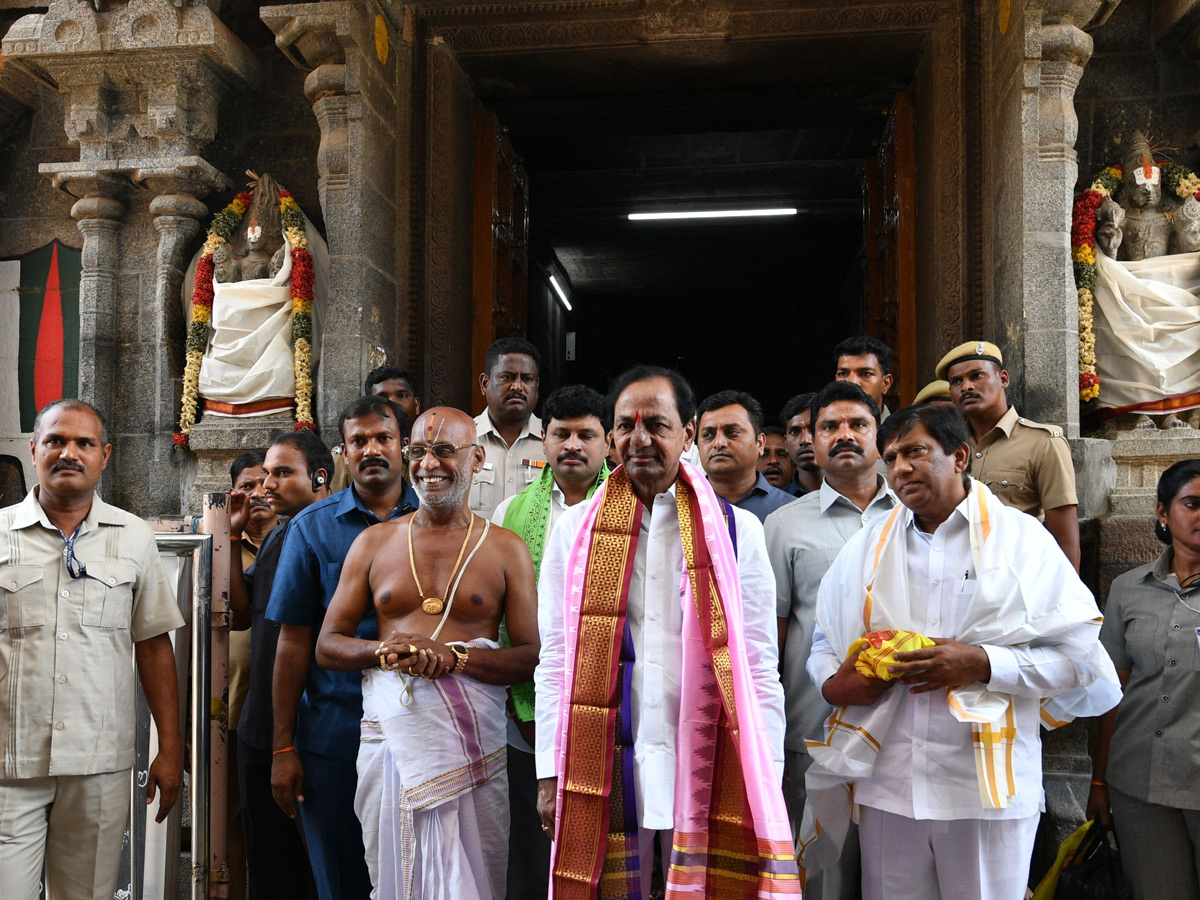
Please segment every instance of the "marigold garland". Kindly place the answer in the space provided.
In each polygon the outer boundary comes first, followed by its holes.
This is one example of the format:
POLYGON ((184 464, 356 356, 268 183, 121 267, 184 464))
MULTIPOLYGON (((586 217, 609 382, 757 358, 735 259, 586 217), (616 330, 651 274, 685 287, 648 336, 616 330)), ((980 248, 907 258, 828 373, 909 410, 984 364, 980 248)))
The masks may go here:
MULTIPOLYGON (((1097 212, 1104 199, 1117 191, 1123 181, 1123 166, 1113 165, 1103 169, 1075 201, 1072 212, 1071 242, 1074 277, 1077 289, 1079 313, 1079 393, 1082 403, 1099 397, 1101 381, 1095 370, 1094 291, 1096 279, 1095 233, 1097 212)), ((1200 201, 1200 178, 1186 166, 1158 159, 1163 186, 1180 199, 1195 197, 1200 201)))
MULTIPOLYGON (((232 238, 253 199, 252 192, 240 192, 229 205, 214 215, 197 265, 192 300, 192 316, 185 341, 186 363, 183 378, 183 393, 179 432, 173 436, 174 446, 182 448, 188 446, 188 435, 198 413, 198 381, 201 364, 210 336, 213 298, 214 252, 232 238)), ((312 380, 311 373, 312 339, 313 263, 305 233, 303 215, 290 192, 282 189, 278 194, 281 222, 292 260, 290 284, 293 308, 293 330, 297 428, 316 429, 312 417, 312 380)))

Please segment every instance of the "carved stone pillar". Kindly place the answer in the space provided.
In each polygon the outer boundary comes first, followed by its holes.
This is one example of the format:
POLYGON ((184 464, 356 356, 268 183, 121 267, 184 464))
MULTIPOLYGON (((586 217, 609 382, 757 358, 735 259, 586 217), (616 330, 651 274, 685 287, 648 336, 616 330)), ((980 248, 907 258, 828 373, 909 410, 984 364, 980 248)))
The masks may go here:
POLYGON ((1102 13, 1110 13, 1112 4, 1097 0, 1049 0, 1026 5, 1026 53, 1023 106, 1024 180, 1024 259, 1025 329, 1023 358, 1024 414, 1038 420, 1060 424, 1070 439, 1079 438, 1078 359, 1078 311, 1070 252, 1070 218, 1078 170, 1075 144, 1079 131, 1074 105, 1075 91, 1093 49, 1092 39, 1083 29, 1102 13))
POLYGON ((115 354, 117 337, 116 312, 116 276, 118 265, 118 230, 126 206, 115 197, 97 194, 84 197, 76 202, 71 211, 83 236, 82 263, 79 292, 80 338, 79 381, 79 397, 103 410, 111 410, 115 372, 115 354))
POLYGON ((330 289, 316 379, 315 413, 325 439, 336 442, 336 420, 341 409, 358 394, 367 371, 395 355, 398 307, 396 149, 399 140, 395 53, 390 49, 396 37, 378 0, 329 0, 322 2, 263 7, 259 15, 276 36, 276 45, 298 68, 310 70, 303 85, 322 133, 317 158, 319 196, 326 226, 330 260, 330 289))

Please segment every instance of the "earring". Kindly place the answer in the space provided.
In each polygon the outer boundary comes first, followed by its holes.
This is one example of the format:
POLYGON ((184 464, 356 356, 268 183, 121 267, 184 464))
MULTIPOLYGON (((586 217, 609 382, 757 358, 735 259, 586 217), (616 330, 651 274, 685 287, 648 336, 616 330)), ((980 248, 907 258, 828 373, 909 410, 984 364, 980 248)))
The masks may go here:
POLYGON ((1161 542, 1168 545, 1172 543, 1172 536, 1165 522, 1161 520, 1156 520, 1155 527, 1155 537, 1161 542))

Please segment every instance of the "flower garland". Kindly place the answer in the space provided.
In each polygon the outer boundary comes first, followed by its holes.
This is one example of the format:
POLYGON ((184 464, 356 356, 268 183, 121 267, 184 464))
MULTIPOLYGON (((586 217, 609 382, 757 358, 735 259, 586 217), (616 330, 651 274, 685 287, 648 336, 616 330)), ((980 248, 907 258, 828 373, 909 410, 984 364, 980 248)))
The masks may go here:
POLYGON ((315 431, 311 408, 313 387, 311 374, 312 340, 313 335, 312 310, 314 275, 313 262, 305 233, 303 215, 290 192, 282 189, 279 194, 281 220, 292 258, 291 287, 293 310, 293 343, 296 401, 296 430, 307 428, 315 431))
MULTIPOLYGON (((192 316, 186 336, 180 430, 172 437, 176 447, 188 447, 189 432, 197 417, 198 405, 198 379, 202 361, 210 335, 213 298, 214 252, 232 237, 253 199, 252 192, 240 192, 230 204, 214 216, 197 263, 192 301, 192 316)), ((312 337, 313 263, 304 229, 303 216, 290 191, 279 191, 281 221, 292 259, 291 283, 297 420, 295 428, 315 429, 312 417, 311 341, 312 337)))
MULTIPOLYGON (((1079 395, 1083 403, 1100 396, 1100 379, 1096 372, 1094 320, 1094 289, 1096 281, 1095 233, 1097 212, 1104 199, 1117 191, 1123 180, 1123 166, 1113 165, 1103 169, 1074 203, 1072 214, 1071 242, 1073 267, 1079 308, 1079 395)), ((1195 197, 1200 201, 1200 178, 1186 166, 1162 160, 1157 160, 1164 187, 1180 199, 1195 197)))

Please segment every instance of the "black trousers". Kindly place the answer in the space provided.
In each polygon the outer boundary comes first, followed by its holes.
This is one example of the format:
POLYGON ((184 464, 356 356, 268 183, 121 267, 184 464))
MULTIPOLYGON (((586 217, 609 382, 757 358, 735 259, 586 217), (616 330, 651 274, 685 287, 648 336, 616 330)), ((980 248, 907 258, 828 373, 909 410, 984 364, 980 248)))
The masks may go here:
POLYGON ((237 773, 242 805, 242 821, 251 889, 255 900, 316 900, 317 894, 307 853, 298 821, 288 818, 276 804, 271 791, 272 754, 257 749, 238 739, 237 773))
POLYGON ((537 782, 534 754, 508 746, 508 768, 510 815, 511 820, 507 888, 507 900, 544 900, 548 897, 551 844, 549 837, 543 832, 537 810, 537 782))

